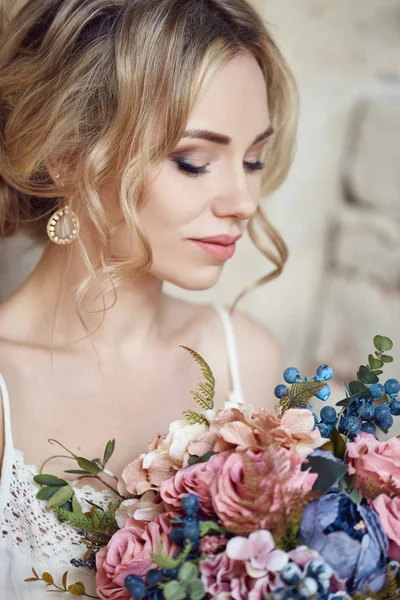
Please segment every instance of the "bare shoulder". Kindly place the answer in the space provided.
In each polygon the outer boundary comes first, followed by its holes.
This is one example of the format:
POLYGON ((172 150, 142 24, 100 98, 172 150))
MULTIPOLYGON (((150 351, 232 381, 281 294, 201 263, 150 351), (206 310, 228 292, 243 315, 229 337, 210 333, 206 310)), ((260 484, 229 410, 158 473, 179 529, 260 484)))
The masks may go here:
POLYGON ((283 367, 283 353, 281 345, 275 336, 261 322, 239 310, 235 310, 231 315, 232 325, 234 330, 238 355, 240 373, 244 395, 247 402, 255 405, 272 407, 275 402, 273 391, 276 385, 281 382, 283 367))

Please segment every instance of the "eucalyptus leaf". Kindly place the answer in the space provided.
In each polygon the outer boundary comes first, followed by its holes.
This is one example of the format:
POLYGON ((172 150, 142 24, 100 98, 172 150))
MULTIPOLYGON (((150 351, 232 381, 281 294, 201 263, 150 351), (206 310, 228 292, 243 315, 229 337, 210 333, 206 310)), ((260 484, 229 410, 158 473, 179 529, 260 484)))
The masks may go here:
POLYGON ((384 373, 383 372, 382 370, 374 370, 373 373, 378 376, 379 376, 384 373))
POLYGON ((346 450, 346 443, 342 436, 336 427, 333 427, 330 436, 330 440, 333 445, 333 455, 342 460, 343 460, 346 450))
POLYGON ((85 587, 83 583, 78 582, 78 583, 71 584, 68 588, 68 591, 71 595, 76 596, 85 596, 86 594, 85 587))
POLYGON ((371 397, 372 395, 368 388, 362 382, 358 381, 351 381, 349 384, 349 390, 352 396, 357 394, 361 397, 367 399, 371 397))
POLYGON ((376 349, 380 352, 385 352, 389 351, 393 348, 393 344, 392 340, 384 336, 383 336, 378 335, 374 337, 374 345, 376 349))
POLYGON ((59 487, 46 486, 41 489, 36 496, 37 499, 42 500, 47 500, 53 496, 59 489, 59 487))
POLYGON ((59 487, 64 486, 68 483, 66 481, 52 475, 46 474, 41 474, 34 476, 34 478, 33 478, 35 482, 41 485, 59 487))
POLYGON ((105 465, 108 463, 112 456, 115 450, 115 439, 109 441, 108 442, 105 449, 103 460, 103 464, 105 465))
POLYGON ((183 600, 187 597, 187 592, 185 586, 179 582, 174 580, 167 583, 164 588, 163 592, 165 600, 183 600))
POLYGON ((379 382, 379 378, 373 373, 372 373, 370 369, 363 365, 361 365, 358 372, 358 377, 360 381, 364 384, 368 384, 369 385, 374 384, 379 382))
POLYGON ((94 462, 86 459, 82 457, 78 457, 77 460, 79 466, 82 470, 86 471, 91 474, 95 475, 99 473, 102 469, 94 462))
POLYGON ((68 575, 68 571, 66 571, 63 575, 62 580, 62 584, 65 590, 67 587, 67 581, 68 575))
POLYGON ((359 394, 355 394, 353 395, 348 397, 340 401, 335 404, 337 406, 342 406, 346 407, 348 406, 357 399, 359 398, 359 394))
POLYGON ((347 471, 347 465, 341 462, 339 462, 319 456, 308 456, 307 459, 312 472, 318 474, 318 478, 314 484, 313 490, 317 490, 323 493, 327 492, 347 471))
POLYGON ((198 578, 188 582, 189 594, 190 600, 201 600, 206 596, 206 592, 202 580, 198 578))
POLYGON ((356 489, 352 489, 351 492, 347 492, 349 496, 354 503, 358 504, 362 501, 363 497, 360 491, 356 489))
POLYGON ((74 492, 71 486, 67 485, 58 490, 49 500, 48 505, 49 508, 56 508, 60 507, 66 503, 67 501, 71 499, 74 492))
POLYGON ((392 363, 393 361, 393 357, 389 355, 383 355, 382 354, 381 359, 384 363, 392 363))
POLYGON ((369 365, 372 370, 380 369, 383 365, 383 361, 374 357, 371 353, 368 357, 368 359, 369 365))
POLYGON ((191 580, 196 579, 198 575, 198 568, 193 563, 189 562, 187 562, 182 565, 179 570, 178 577, 179 581, 187 582, 191 580))
POLYGON ((92 474, 87 471, 81 470, 65 470, 64 472, 68 474, 85 475, 90 475, 92 474))
POLYGON ((203 463, 208 462, 208 460, 217 452, 211 451, 209 451, 200 457, 200 462, 203 463))

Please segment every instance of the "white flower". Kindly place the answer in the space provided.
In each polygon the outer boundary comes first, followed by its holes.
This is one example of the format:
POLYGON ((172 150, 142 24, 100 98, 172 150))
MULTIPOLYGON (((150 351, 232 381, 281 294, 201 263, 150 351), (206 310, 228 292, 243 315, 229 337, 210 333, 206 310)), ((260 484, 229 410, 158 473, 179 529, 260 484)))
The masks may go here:
POLYGON ((169 455, 172 459, 178 462, 182 462, 188 446, 191 441, 197 434, 208 430, 208 426, 200 423, 190 424, 185 420, 176 420, 170 424, 168 435, 166 437, 155 450, 146 454, 143 461, 143 469, 149 469, 155 457, 162 453, 170 454, 169 455))

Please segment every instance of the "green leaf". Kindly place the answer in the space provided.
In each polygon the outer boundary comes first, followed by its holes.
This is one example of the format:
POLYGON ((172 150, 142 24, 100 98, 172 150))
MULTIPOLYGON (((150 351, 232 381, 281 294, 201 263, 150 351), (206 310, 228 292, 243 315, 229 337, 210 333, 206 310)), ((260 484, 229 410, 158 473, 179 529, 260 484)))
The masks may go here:
POLYGON ((374 357, 371 353, 368 357, 368 359, 369 365, 372 370, 380 369, 383 365, 383 361, 374 357))
POLYGON ((333 427, 330 435, 330 439, 333 445, 333 455, 342 460, 343 460, 346 450, 346 445, 345 441, 342 436, 339 432, 336 427, 333 427))
POLYGON ((67 485, 58 490, 49 500, 48 505, 49 508, 56 508, 60 507, 66 503, 73 496, 74 492, 71 486, 67 485))
POLYGON ((182 345, 179 346, 189 352, 194 359, 200 366, 201 371, 205 381, 199 385, 197 392, 191 392, 194 399, 204 410, 214 409, 215 385, 215 379, 210 367, 206 361, 195 351, 188 347, 182 345))
POLYGON ((65 470, 64 472, 68 474, 85 475, 90 475, 92 474, 87 471, 81 470, 65 470))
POLYGON ((187 597, 187 592, 185 586, 181 583, 177 581, 171 581, 166 584, 163 590, 165 600, 183 600, 187 597))
POLYGON ((40 485, 61 487, 67 484, 67 482, 66 481, 52 475, 46 474, 40 474, 33 477, 34 481, 40 485))
POLYGON ((189 589, 189 594, 190 600, 201 600, 205 597, 206 593, 204 586, 204 585, 201 579, 195 579, 191 581, 190 580, 187 584, 189 589))
POLYGON ((393 361, 393 357, 389 355, 383 355, 382 354, 381 359, 384 363, 392 363, 393 361))
POLYGON ((38 579, 36 578, 31 577, 33 578, 28 578, 23 581, 26 582, 34 582, 38 581, 38 579))
POLYGON ((72 510, 75 514, 79 515, 83 514, 82 508, 74 492, 74 494, 72 497, 72 510))
POLYGON ((356 489, 352 489, 352 491, 347 493, 349 496, 354 503, 358 504, 362 501, 363 497, 360 491, 356 489))
POLYGON ((374 370, 373 373, 378 376, 384 373, 383 372, 382 370, 381 370, 374 370))
POLYGON ((351 381, 349 384, 349 390, 351 395, 355 395, 357 394, 361 397, 367 399, 371 397, 372 395, 368 388, 362 382, 358 381, 351 381))
POLYGON ((85 471, 89 473, 94 475, 98 474, 102 470, 97 464, 82 457, 78 457, 77 460, 79 467, 85 471))
POLYGON ((374 337, 374 345, 376 349, 380 352, 385 352, 389 351, 393 348, 393 344, 392 340, 388 338, 383 336, 378 335, 374 337))
POLYGON ((61 488, 57 487, 45 486, 47 487, 44 487, 37 493, 36 498, 40 500, 46 500, 52 497, 52 496, 61 488))
POLYGON ((358 379, 364 384, 374 384, 379 382, 379 378, 370 371, 366 366, 362 365, 361 365, 358 372, 358 379))
POLYGON ((204 537, 206 535, 211 533, 218 534, 224 534, 225 530, 219 525, 213 521, 200 521, 200 537, 204 537))
POLYGON ((343 406, 347 407, 348 406, 357 399, 359 398, 359 394, 355 394, 355 395, 350 396, 340 401, 335 404, 337 406, 343 406))
POLYGON ((199 456, 195 455, 191 455, 188 460, 188 465, 191 466, 200 462, 201 458, 199 456))
POLYGON ((109 461, 114 453, 115 449, 115 439, 109 441, 108 442, 105 449, 103 460, 103 464, 106 465, 109 461))
POLYGON ((68 592, 73 595, 76 596, 82 596, 86 595, 85 587, 83 583, 79 582, 72 584, 68 587, 68 592))
POLYGON ((37 579, 39 579, 39 576, 35 569, 32 567, 32 571, 34 575, 36 578, 37 579))
POLYGON ((318 490, 324 493, 328 491, 347 471, 347 466, 343 463, 339 463, 329 459, 319 456, 308 456, 307 460, 312 472, 318 474, 318 478, 314 484, 313 490, 318 490))
POLYGON ((182 565, 180 569, 178 574, 178 578, 180 581, 187 582, 191 580, 196 579, 198 575, 198 569, 195 564, 191 563, 192 562, 187 562, 182 565))

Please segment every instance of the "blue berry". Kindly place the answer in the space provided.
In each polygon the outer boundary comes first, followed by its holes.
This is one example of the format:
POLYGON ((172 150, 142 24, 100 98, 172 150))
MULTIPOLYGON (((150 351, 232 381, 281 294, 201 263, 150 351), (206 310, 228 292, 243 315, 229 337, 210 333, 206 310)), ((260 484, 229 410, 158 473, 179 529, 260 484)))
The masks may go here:
POLYGON ((132 598, 140 600, 146 596, 146 592, 144 583, 142 577, 135 575, 128 575, 125 579, 125 586, 132 598))
POLYGON ((181 504, 184 511, 186 515, 196 515, 200 507, 200 502, 198 496, 194 494, 186 494, 182 499, 181 504))
POLYGON ((337 418, 337 414, 335 408, 332 406, 326 406, 321 409, 320 413, 321 419, 324 423, 329 424, 333 424, 336 422, 337 418))
POLYGON ((290 367, 285 370, 283 375, 284 379, 287 383, 292 384, 297 382, 301 382, 300 373, 298 369, 293 367, 290 367))
POLYGON ((351 436, 356 436, 361 428, 361 421, 354 416, 346 416, 341 418, 339 428, 339 432, 351 436))
POLYGON ((164 569, 162 572, 162 574, 166 577, 170 579, 177 579, 179 573, 180 567, 176 567, 178 568, 170 569, 164 569))
POLYGON ((305 598, 309 598, 316 595, 318 591, 318 585, 315 579, 310 577, 306 577, 298 586, 298 590, 299 594, 305 598))
POLYGON ((374 435, 376 434, 376 427, 373 423, 369 422, 364 422, 361 428, 361 431, 374 435))
POLYGON ((317 372, 317 376, 326 381, 330 380, 333 376, 333 372, 332 368, 328 365, 322 365, 318 368, 317 372))
POLYGON ((313 559, 309 564, 307 568, 307 576, 312 577, 318 580, 321 579, 325 579, 329 580, 333 575, 333 571, 331 567, 321 559, 313 559))
POLYGON ((363 400, 359 399, 356 399, 348 405, 345 412, 347 417, 348 416, 358 416, 359 413, 363 404, 363 400))
POLYGON ((387 380, 384 386, 385 388, 385 392, 390 395, 397 395, 400 391, 400 382, 396 379, 391 379, 387 380))
POLYGON ((392 400, 389 406, 390 406, 390 410, 391 414, 395 416, 399 416, 400 414, 400 401, 398 400, 392 400))
POLYGON ((373 421, 375 417, 375 407, 368 403, 364 406, 361 416, 361 417, 363 421, 373 421))
POLYGON ((277 385, 274 391, 275 396, 280 399, 285 395, 288 389, 288 387, 283 384, 277 385))
POLYGON ((318 428, 322 437, 328 438, 330 435, 332 431, 333 427, 331 424, 323 423, 325 422, 321 422, 316 425, 318 428))
POLYGON ((315 394, 317 398, 318 398, 323 401, 325 401, 330 397, 331 393, 331 391, 328 385, 325 386, 315 394))
POLYGON ((379 426, 382 421, 386 421, 387 418, 390 414, 390 410, 388 405, 384 404, 380 405, 375 407, 375 421, 379 426))
POLYGON ((193 522, 195 523, 185 523, 183 528, 185 537, 189 539, 191 541, 195 542, 199 539, 200 535, 199 526, 198 522, 193 522))
MULTIPOLYGON (((387 406, 384 408, 388 408, 386 413, 379 413, 379 419, 376 413, 375 422, 381 429, 387 430, 391 428, 393 424, 393 417, 390 412, 389 408, 387 406)), ((377 409, 381 407, 376 407, 377 409)))
POLYGON ((280 578, 286 585, 293 586, 297 584, 302 578, 302 573, 298 565, 290 561, 279 573, 280 578))
POLYGON ((184 535, 182 527, 176 527, 170 532, 169 537, 171 541, 180 547, 184 547, 183 546, 185 542, 185 535, 184 535))
POLYGON ((147 585, 151 586, 155 586, 163 580, 163 576, 162 572, 158 569, 151 569, 147 572, 146 577, 146 581, 147 585))
POLYGON ((369 389, 373 397, 373 398, 378 399, 382 398, 382 397, 385 393, 385 388, 382 384, 378 383, 374 383, 376 384, 371 385, 369 389))

